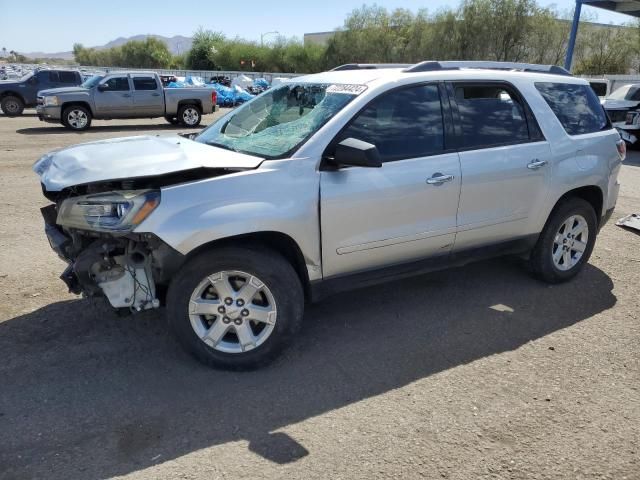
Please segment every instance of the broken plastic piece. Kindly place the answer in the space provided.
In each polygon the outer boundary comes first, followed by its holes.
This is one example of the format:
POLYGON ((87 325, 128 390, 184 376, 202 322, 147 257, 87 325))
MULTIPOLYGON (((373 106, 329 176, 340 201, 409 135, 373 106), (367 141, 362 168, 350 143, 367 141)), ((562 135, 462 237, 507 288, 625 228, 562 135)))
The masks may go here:
POLYGON ((635 214, 635 213, 626 216, 617 221, 616 224, 621 227, 634 230, 636 233, 640 234, 640 214, 635 214))

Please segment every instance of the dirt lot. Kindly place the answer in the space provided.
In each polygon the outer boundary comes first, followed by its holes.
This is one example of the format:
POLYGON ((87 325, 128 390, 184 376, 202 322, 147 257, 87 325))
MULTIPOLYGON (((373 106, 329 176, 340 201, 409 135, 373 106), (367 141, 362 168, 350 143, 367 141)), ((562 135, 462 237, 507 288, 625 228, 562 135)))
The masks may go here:
MULTIPOLYGON (((285 357, 264 370, 243 374, 212 371, 196 363, 170 338, 160 311, 127 318, 117 317, 100 302, 82 300, 68 294, 58 277, 63 267, 46 242, 38 209, 46 203, 30 164, 47 151, 74 143, 117 136, 179 132, 160 120, 97 122, 89 133, 77 134, 43 123, 31 114, 16 119, 0 118, 0 479, 206 478, 248 478, 361 479, 382 478, 640 479, 640 236, 609 223, 601 233, 591 263, 573 283, 551 287, 531 279, 513 259, 496 260, 336 296, 308 309, 301 338, 285 357)), ((634 153, 623 168, 621 196, 613 219, 640 210, 640 155, 634 153)))

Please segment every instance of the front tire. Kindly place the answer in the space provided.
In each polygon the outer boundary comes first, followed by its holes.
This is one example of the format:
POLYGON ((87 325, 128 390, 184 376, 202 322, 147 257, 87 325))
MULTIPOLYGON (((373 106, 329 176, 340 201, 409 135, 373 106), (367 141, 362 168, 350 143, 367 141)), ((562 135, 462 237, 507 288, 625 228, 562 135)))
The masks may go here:
POLYGON ((84 106, 77 105, 68 107, 63 111, 62 120, 63 125, 68 128, 75 131, 83 131, 88 129, 91 125, 92 116, 90 111, 84 106))
POLYGON ((549 283, 561 283, 569 280, 579 273, 588 261, 595 245, 598 224, 596 214, 592 205, 583 199, 574 196, 564 200, 554 209, 545 226, 531 255, 530 266, 534 274, 540 279, 549 283))
POLYGON ((193 128, 197 127, 200 123, 202 118, 202 114, 199 108, 195 105, 184 105, 179 108, 177 118, 180 123, 186 127, 193 128))
POLYGON ((6 116, 11 117, 20 116, 23 112, 25 105, 23 101, 18 97, 11 95, 4 97, 0 103, 2 110, 6 116))
POLYGON ((217 249, 198 255, 182 267, 170 285, 167 297, 167 314, 170 328, 183 347, 204 364, 217 368, 237 370, 247 370, 264 366, 277 357, 284 348, 290 344, 302 321, 304 302, 302 285, 293 267, 277 253, 258 249, 237 247, 217 249))

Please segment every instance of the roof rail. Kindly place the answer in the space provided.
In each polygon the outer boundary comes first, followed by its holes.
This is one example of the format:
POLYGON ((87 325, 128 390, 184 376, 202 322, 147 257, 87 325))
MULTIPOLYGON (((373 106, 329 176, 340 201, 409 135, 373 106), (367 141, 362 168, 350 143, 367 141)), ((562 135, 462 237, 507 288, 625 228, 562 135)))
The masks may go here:
POLYGON ((571 73, 562 67, 554 65, 544 65, 513 62, 483 61, 424 61, 408 67, 403 71, 408 72, 423 72, 443 70, 449 70, 467 68, 522 71, 553 74, 571 76, 571 73))
POLYGON ((330 70, 331 71, 355 70, 378 69, 401 68, 405 68, 412 67, 414 64, 396 64, 392 63, 386 64, 364 64, 352 63, 338 66, 330 70))

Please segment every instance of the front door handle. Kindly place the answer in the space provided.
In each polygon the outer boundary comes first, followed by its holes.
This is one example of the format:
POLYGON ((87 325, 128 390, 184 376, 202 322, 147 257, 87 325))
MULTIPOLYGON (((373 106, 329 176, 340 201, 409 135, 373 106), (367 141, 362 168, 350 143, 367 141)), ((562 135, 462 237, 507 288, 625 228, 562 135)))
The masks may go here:
POLYGON ((431 177, 426 180, 426 183, 430 185, 440 185, 446 182, 452 181, 455 178, 454 175, 444 174, 437 172, 439 173, 434 173, 431 177))
POLYGON ((156 97, 160 96, 160 93, 153 93, 152 96, 156 97))
POLYGON ((126 98, 128 98, 132 95, 128 94, 123 94, 122 96, 126 98))
POLYGON ((546 165, 547 161, 546 160, 542 160, 534 159, 526 167, 532 170, 536 170, 546 165))

